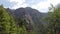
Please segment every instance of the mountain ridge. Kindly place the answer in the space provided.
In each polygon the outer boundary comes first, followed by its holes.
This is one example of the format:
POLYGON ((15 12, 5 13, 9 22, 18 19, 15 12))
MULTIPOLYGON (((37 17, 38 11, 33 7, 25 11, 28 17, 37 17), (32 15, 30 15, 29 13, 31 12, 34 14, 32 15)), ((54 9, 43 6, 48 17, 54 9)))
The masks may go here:
POLYGON ((9 11, 7 12, 12 15, 18 20, 18 24, 20 21, 19 21, 21 18, 25 18, 26 22, 32 27, 29 28, 33 27, 35 31, 39 31, 40 28, 37 26, 42 26, 40 25, 46 23, 41 19, 48 16, 48 13, 42 13, 35 9, 28 7, 25 8, 21 8, 14 10, 9 10, 11 9, 8 10, 9 9, 5 9, 9 11))

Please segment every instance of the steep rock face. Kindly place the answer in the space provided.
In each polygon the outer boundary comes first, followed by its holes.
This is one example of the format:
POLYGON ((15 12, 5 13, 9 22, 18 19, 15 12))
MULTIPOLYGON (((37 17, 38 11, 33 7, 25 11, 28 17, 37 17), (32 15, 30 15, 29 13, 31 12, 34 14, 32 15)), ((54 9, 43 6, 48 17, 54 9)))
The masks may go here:
POLYGON ((30 8, 31 7, 27 7, 25 8, 21 8, 14 10, 8 9, 10 8, 6 9, 8 12, 8 13, 13 15, 18 18, 26 17, 28 19, 26 20, 31 20, 35 23, 41 23, 41 19, 42 17, 46 17, 47 15, 47 13, 40 13, 38 10, 30 8))
POLYGON ((40 12, 38 12, 38 10, 33 9, 29 7, 28 7, 26 8, 25 8, 28 12, 32 18, 32 20, 33 20, 35 24, 36 21, 36 23, 41 21, 39 20, 41 15, 40 16, 40 12))
POLYGON ((38 10, 30 8, 31 7, 28 7, 24 8, 20 8, 15 10, 14 12, 14 16, 19 20, 23 17, 24 17, 26 21, 30 26, 28 26, 29 28, 27 29, 31 28, 32 30, 32 28, 36 31, 38 32, 40 28, 37 26, 40 26, 42 22, 41 21, 42 15, 43 17, 42 12, 41 14, 38 10))
POLYGON ((14 12, 15 17, 20 18, 24 17, 26 19, 27 23, 33 23, 33 22, 32 18, 27 10, 24 9, 26 8, 18 8, 20 9, 16 9, 14 12))

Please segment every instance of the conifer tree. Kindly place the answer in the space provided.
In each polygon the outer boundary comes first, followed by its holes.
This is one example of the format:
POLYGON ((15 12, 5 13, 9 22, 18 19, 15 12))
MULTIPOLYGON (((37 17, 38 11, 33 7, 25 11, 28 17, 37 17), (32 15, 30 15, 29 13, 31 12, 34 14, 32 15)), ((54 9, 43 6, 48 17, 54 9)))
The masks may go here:
POLYGON ((2 7, 4 6, 0 6, 0 34, 3 33, 8 34, 9 33, 10 25, 10 21, 9 23, 10 18, 8 14, 4 8, 2 7))
POLYGON ((11 15, 10 18, 10 34, 17 34, 17 26, 15 21, 13 17, 11 15))
POLYGON ((3 6, 0 6, 0 34, 16 34, 17 33, 16 30, 17 32, 17 27, 15 22, 12 16, 10 16, 4 8, 3 6))

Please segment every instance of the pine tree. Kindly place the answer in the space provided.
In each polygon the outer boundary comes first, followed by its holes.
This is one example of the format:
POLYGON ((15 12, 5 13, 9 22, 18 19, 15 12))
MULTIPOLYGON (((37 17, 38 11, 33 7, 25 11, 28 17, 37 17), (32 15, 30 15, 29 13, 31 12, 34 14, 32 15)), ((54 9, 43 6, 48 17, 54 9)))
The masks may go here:
POLYGON ((4 6, 0 6, 0 34, 3 33, 8 34, 9 33, 10 25, 10 21, 9 23, 10 18, 8 14, 4 8, 2 7, 4 6))
POLYGON ((10 16, 4 8, 3 6, 0 6, 0 34, 17 34, 16 30, 17 32, 17 27, 15 22, 12 16, 10 16))
POLYGON ((13 17, 11 15, 10 18, 10 34, 17 34, 17 26, 15 21, 13 17))

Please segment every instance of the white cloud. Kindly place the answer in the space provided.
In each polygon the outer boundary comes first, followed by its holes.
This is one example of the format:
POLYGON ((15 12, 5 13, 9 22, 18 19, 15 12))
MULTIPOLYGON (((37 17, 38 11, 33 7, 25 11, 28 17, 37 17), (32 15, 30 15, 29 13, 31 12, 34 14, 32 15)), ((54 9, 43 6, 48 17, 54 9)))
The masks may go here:
POLYGON ((48 7, 50 7, 51 2, 54 6, 58 4, 59 2, 60 4, 60 1, 58 0, 45 0, 47 1, 43 1, 34 5, 30 6, 33 8, 37 9, 42 12, 48 12, 48 7))
POLYGON ((22 7, 27 7, 27 4, 17 4, 12 7, 10 8, 12 9, 16 9, 22 7))
POLYGON ((41 2, 35 5, 32 5, 32 8, 34 8, 40 11, 45 12, 47 12, 45 11, 49 8, 47 7, 50 7, 50 3, 49 3, 46 1, 42 2, 41 2))
POLYGON ((8 0, 9 2, 13 2, 21 4, 25 2, 25 0, 8 0))
POLYGON ((48 0, 48 2, 53 4, 54 5, 58 5, 56 4, 60 3, 60 0, 48 0))
POLYGON ((28 3, 24 3, 27 1, 25 0, 8 0, 9 2, 13 2, 17 4, 13 5, 14 6, 9 8, 16 9, 21 7, 25 7, 29 6, 36 9, 42 12, 48 12, 47 9, 48 11, 48 7, 50 7, 50 3, 52 3, 54 6, 58 4, 59 2, 60 4, 60 0, 49 0, 41 1, 38 3, 37 1, 35 5, 34 3, 36 2, 27 0, 28 1, 34 4, 32 5, 28 3), (32 6, 30 6, 30 5, 31 5, 32 6))
POLYGON ((14 2, 16 4, 9 8, 13 9, 16 9, 22 7, 27 7, 27 3, 26 5, 25 0, 7 0, 10 2, 14 2))

